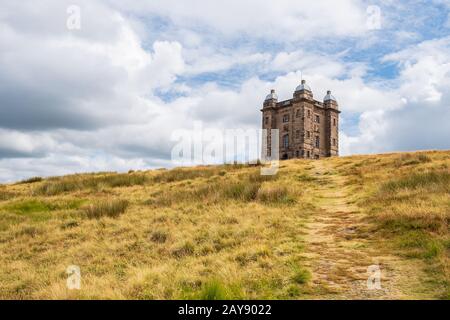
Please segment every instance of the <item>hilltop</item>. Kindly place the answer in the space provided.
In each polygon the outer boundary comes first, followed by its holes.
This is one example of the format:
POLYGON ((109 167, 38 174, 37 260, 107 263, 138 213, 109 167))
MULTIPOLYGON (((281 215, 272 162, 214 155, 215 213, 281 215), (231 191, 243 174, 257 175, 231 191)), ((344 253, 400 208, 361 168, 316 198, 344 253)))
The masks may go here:
POLYGON ((240 299, 450 299, 449 289, 450 151, 423 152, 344 157, 319 160, 283 160, 278 175, 271 177, 260 176, 258 166, 230 165, 133 172, 123 174, 111 173, 82 174, 44 179, 36 178, 11 185, 0 185, 0 298, 7 299, 240 299), (367 290, 367 268, 372 265, 380 266, 382 276, 380 290, 367 290), (81 290, 68 290, 66 269, 69 265, 79 266, 81 271, 81 290))

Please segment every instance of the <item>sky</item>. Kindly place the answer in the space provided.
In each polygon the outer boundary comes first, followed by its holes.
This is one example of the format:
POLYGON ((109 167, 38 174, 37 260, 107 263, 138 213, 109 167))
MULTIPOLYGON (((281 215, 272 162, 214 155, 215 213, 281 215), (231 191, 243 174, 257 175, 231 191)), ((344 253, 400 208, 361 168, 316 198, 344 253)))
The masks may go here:
POLYGON ((329 89, 336 98, 341 111, 340 130, 340 155, 346 155, 450 148, 450 0, 406 1, 376 0, 372 1, 354 0, 327 1, 281 0, 276 1, 248 0, 209 1, 205 0, 128 1, 110 0, 0 0, 0 182, 10 182, 35 176, 53 176, 80 172, 115 171, 171 167, 172 132, 182 129, 191 130, 198 121, 205 127, 222 129, 258 129, 261 125, 260 111, 264 98, 274 88, 281 100, 289 99, 303 78, 312 89, 315 99, 322 100, 329 89))

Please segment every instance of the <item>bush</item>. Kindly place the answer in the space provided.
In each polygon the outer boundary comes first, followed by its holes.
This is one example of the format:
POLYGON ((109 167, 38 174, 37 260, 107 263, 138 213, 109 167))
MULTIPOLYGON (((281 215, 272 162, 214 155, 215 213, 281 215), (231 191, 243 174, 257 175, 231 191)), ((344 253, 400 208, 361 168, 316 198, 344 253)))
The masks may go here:
POLYGON ((31 177, 31 178, 20 181, 19 184, 29 184, 38 182, 43 181, 43 178, 41 177, 31 177))
POLYGON ((87 217, 93 219, 93 218, 98 219, 105 216, 114 218, 125 212, 129 204, 129 202, 125 200, 105 200, 99 202, 95 204, 92 204, 86 207, 85 210, 87 217))

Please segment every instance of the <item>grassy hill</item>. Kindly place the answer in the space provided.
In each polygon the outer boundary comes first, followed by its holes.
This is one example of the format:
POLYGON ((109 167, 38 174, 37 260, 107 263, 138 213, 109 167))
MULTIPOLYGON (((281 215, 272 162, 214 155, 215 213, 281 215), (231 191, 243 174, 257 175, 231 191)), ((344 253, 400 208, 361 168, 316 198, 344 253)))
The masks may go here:
POLYGON ((294 160, 282 162, 280 172, 274 177, 262 177, 257 166, 231 165, 134 172, 125 174, 107 173, 75 175, 45 179, 35 178, 12 185, 0 185, 0 298, 39 299, 90 299, 94 298, 141 299, 239 299, 367 299, 450 298, 449 279, 450 155, 448 151, 344 157, 314 161, 294 160), (81 290, 68 290, 66 286, 66 269, 70 264, 81 267, 81 290), (381 290, 367 290, 367 266, 380 265, 382 273, 381 290))

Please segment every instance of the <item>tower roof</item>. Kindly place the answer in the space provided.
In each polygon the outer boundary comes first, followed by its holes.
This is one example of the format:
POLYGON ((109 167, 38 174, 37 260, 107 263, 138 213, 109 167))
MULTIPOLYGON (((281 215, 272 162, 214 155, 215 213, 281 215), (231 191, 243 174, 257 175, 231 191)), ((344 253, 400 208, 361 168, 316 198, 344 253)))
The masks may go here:
POLYGON ((331 100, 336 102, 337 101, 335 97, 332 95, 330 89, 329 91, 328 89, 327 94, 324 98, 324 101, 329 101, 331 100))
POLYGON ((305 80, 302 80, 300 85, 296 88, 295 92, 302 91, 304 90, 309 91, 311 92, 311 88, 307 85, 305 80))
POLYGON ((268 100, 274 99, 272 100, 278 100, 278 98, 277 94, 276 94, 274 89, 272 89, 270 94, 266 96, 266 100, 265 98, 266 102, 268 100))

